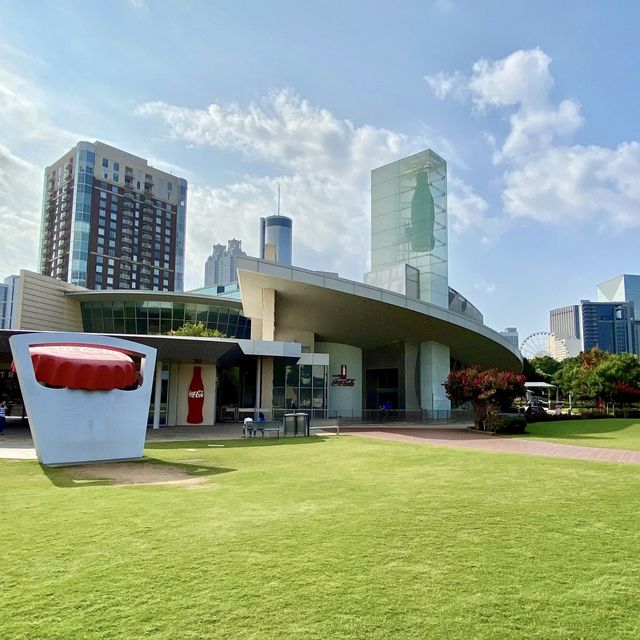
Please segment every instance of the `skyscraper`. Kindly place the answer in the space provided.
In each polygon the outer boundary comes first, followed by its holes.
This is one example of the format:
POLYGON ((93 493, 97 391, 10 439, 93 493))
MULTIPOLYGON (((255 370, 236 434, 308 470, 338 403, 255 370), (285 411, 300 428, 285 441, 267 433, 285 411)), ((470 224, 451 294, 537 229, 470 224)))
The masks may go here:
POLYGON ((146 160, 100 142, 91 143, 82 141, 45 170, 39 265, 43 274, 92 289, 150 289, 162 291, 181 291, 183 287, 187 184, 185 180, 150 166, 146 160))
POLYGON ((292 265, 292 222, 291 218, 279 214, 260 219, 260 258, 274 261, 280 264, 287 265, 292 265))
POLYGON ((636 337, 634 327, 634 308, 632 302, 595 302, 584 300, 579 304, 551 310, 550 315, 550 328, 555 337, 566 342, 568 356, 575 356, 581 351, 589 350, 595 347, 611 353, 637 353, 636 337))
POLYGON ((204 287, 223 286, 237 282, 236 267, 236 258, 240 256, 246 256, 245 252, 241 248, 241 241, 234 239, 229 240, 226 248, 221 244, 217 244, 213 245, 212 252, 205 264, 205 272, 204 287))
POLYGON ((605 302, 624 301, 632 303, 634 312, 634 328, 636 348, 640 353, 640 275, 623 274, 597 285, 597 295, 598 301, 605 302))
POLYGON ((634 307, 635 316, 640 318, 640 275, 623 274, 597 285, 597 295, 598 301, 605 302, 624 301, 633 303, 634 307))

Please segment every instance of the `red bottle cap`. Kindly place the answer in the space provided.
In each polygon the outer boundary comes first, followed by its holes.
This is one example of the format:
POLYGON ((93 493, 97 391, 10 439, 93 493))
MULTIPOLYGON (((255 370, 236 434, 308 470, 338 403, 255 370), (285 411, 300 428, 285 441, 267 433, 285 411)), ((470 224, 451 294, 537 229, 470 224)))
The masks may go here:
POLYGON ((77 345, 51 345, 29 347, 35 375, 37 381, 54 387, 63 387, 86 390, 102 390, 121 389, 135 385, 137 381, 136 367, 130 356, 120 351, 107 348, 76 344, 77 345))

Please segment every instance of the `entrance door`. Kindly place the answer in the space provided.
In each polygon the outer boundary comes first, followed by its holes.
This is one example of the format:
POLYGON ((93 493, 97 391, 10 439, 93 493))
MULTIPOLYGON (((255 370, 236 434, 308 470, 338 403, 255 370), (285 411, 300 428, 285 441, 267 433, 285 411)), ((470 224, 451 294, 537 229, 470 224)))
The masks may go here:
POLYGON ((397 368, 390 368, 388 369, 368 369, 366 372, 366 397, 367 409, 376 410, 388 403, 393 411, 399 409, 399 373, 397 368))

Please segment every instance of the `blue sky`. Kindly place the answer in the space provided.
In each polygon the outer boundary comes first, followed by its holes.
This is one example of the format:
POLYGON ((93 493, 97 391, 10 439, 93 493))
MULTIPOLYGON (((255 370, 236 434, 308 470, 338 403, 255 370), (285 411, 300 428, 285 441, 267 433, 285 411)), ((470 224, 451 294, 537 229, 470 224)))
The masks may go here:
POLYGON ((212 244, 238 237, 249 254, 257 254, 259 217, 274 213, 277 184, 281 183, 283 212, 294 218, 294 263, 303 267, 337 272, 360 281, 369 261, 369 173, 372 168, 430 146, 448 161, 450 283, 483 311, 486 323, 497 330, 517 325, 521 336, 548 328, 549 309, 596 297, 596 284, 621 273, 639 273, 640 213, 639 47, 640 4, 623 2, 464 2, 460 0, 409 2, 258 2, 122 0, 33 2, 1 2, 0 8, 0 277, 24 268, 36 269, 40 208, 44 168, 80 139, 101 140, 141 156, 190 180, 186 287, 201 286, 205 261, 212 244))

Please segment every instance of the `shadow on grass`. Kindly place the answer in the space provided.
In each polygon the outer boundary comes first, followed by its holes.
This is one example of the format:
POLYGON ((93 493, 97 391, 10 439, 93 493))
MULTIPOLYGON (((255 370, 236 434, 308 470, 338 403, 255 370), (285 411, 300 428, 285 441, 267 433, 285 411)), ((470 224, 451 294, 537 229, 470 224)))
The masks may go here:
POLYGON ((159 485, 168 484, 179 485, 199 483, 205 478, 235 471, 235 469, 208 466, 204 461, 200 464, 193 464, 181 462, 169 462, 153 458, 146 457, 140 460, 117 462, 100 462, 60 467, 52 467, 41 465, 43 472, 54 485, 61 488, 73 488, 121 485, 159 485))
POLYGON ((145 442, 145 449, 153 450, 154 449, 160 450, 183 449, 187 448, 204 449, 217 447, 224 448, 265 447, 300 445, 317 444, 325 441, 326 437, 312 436, 310 437, 255 438, 251 438, 234 440, 192 440, 145 442))

